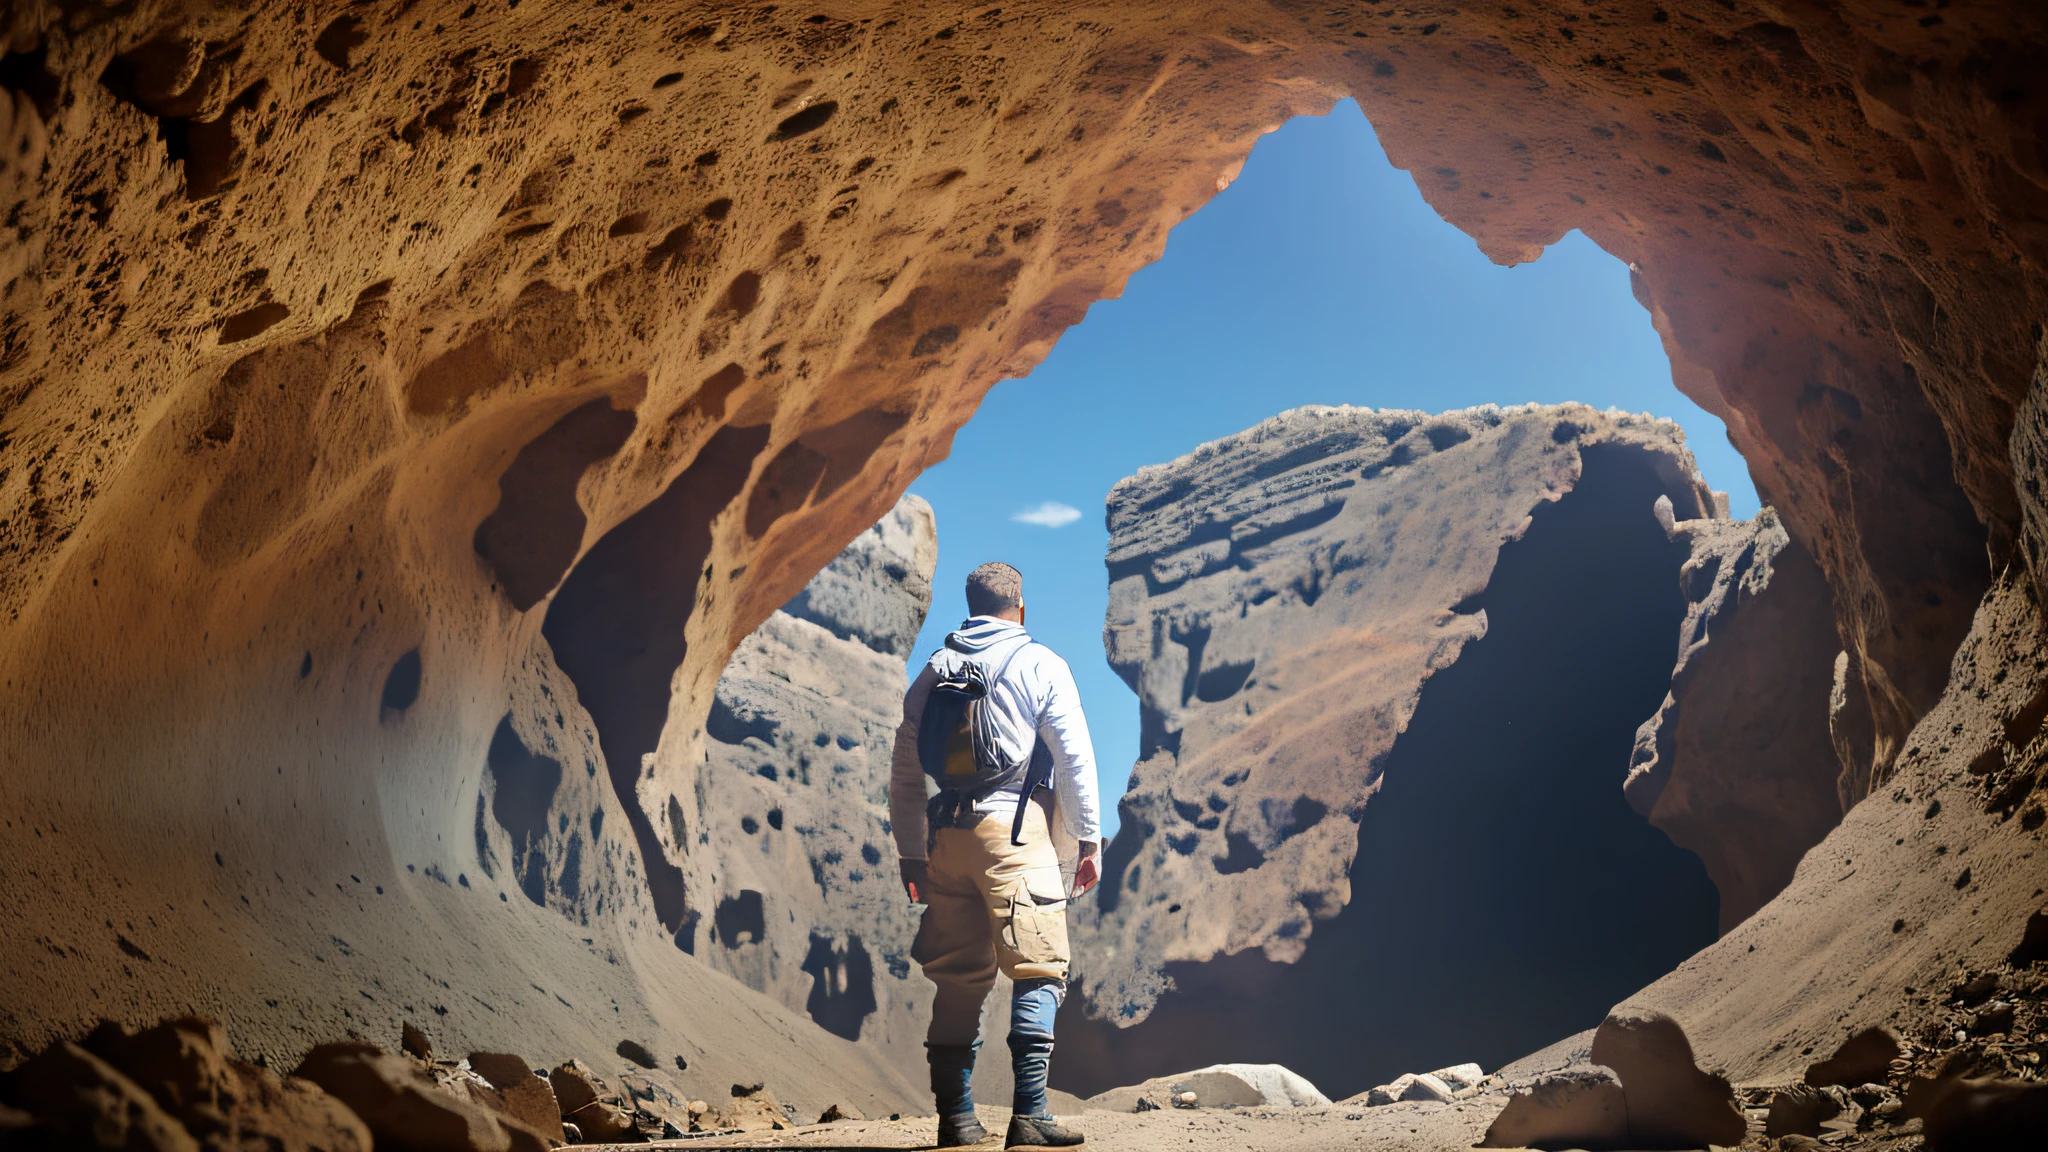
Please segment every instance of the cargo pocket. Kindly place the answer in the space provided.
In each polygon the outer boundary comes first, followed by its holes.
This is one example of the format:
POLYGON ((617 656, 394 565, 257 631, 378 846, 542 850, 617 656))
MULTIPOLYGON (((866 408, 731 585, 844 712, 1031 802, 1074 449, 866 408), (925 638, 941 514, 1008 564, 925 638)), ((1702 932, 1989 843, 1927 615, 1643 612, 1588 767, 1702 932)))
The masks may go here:
MULTIPOLYGON (((1008 922, 1003 931, 1004 944, 1024 962, 1036 964, 1065 964, 1069 958, 1068 936, 1065 919, 1066 901, 1062 896, 1035 894, 1028 883, 1020 889, 1010 902, 1008 922)), ((1058 873, 1054 872, 1048 887, 1057 892, 1060 887, 1058 873)))

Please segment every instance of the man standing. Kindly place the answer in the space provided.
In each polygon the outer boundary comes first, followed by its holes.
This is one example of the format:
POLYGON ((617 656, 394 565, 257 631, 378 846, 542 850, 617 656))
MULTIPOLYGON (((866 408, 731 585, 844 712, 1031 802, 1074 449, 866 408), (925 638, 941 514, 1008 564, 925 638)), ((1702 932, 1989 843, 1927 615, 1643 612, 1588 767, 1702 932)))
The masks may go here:
POLYGON ((1014 984, 1009 1042, 1015 1076, 1014 1109, 1005 1148, 1063 1148, 1083 1144, 1083 1136, 1057 1124, 1048 1112, 1047 1081, 1056 1012, 1065 994, 1069 955, 1065 913, 1067 899, 1086 891, 1098 881, 1098 790, 1092 744, 1068 663, 1025 633, 1021 574, 1008 565, 988 562, 969 574, 966 593, 970 617, 931 658, 909 688, 893 752, 889 810, 909 898, 926 906, 911 953, 937 987, 927 1044, 941 1148, 976 1144, 988 1137, 975 1114, 971 1090, 982 1006, 999 968, 1014 984))

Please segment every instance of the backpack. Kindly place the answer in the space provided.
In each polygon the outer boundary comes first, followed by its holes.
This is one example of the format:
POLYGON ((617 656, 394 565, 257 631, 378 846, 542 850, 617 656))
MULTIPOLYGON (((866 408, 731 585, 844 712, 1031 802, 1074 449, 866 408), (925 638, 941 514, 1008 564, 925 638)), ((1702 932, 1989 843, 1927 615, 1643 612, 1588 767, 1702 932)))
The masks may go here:
MULTIPOLYGON (((996 727, 997 720, 987 696, 1001 682, 1015 658, 1035 642, 1027 636, 1011 650, 993 676, 986 675, 981 662, 970 658, 959 659, 951 670, 941 671, 924 704, 917 736, 917 751, 921 768, 939 790, 927 804, 928 837, 941 827, 958 826, 977 802, 1023 778, 1025 800, 1050 776, 1050 756, 1040 741, 1022 761, 1011 762, 1001 748, 996 727)), ((1012 832, 1012 844, 1020 843, 1024 807, 1020 801, 1012 832)))

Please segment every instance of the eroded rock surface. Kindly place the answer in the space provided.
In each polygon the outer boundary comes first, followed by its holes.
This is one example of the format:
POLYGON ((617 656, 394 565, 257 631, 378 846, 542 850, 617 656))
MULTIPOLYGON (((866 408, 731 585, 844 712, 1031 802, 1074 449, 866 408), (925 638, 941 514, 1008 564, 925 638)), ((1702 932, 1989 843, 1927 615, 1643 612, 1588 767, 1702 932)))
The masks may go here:
POLYGON ((1111 602, 1104 634, 1111 663, 1140 696, 1141 748, 1092 917, 1083 915, 1089 998, 1121 1019, 1142 1018, 1159 991, 1164 965, 1259 949, 1272 961, 1299 959, 1319 920, 1333 917, 1350 901, 1358 825, 1428 677, 1455 663, 1465 645, 1488 630, 1480 605, 1502 545, 1523 535, 1534 510, 1573 491, 1588 451, 1629 457, 1655 474, 1635 518, 1651 524, 1650 502, 1662 494, 1702 518, 1714 507, 1673 424, 1570 405, 1427 413, 1340 408, 1300 408, 1120 482, 1109 497, 1111 602))
POLYGON ((1784 887, 1803 853, 1825 835, 1860 794, 1835 756, 1827 722, 1838 644, 1831 593, 1805 549, 1792 540, 1771 508, 1748 521, 1690 520, 1675 523, 1673 533, 1692 547, 1681 578, 1688 605, 1680 630, 1677 663, 1664 704, 1639 730, 1624 792, 1633 808, 1702 859, 1719 892, 1722 931, 1740 923, 1784 887))
POLYGON ((659 804, 680 847, 687 842, 693 921, 688 946, 701 959, 808 1016, 825 1030, 874 1048, 917 1080, 924 1069, 923 1030, 930 989, 908 957, 919 911, 903 896, 887 822, 887 778, 895 730, 900 721, 905 663, 930 603, 938 547, 931 508, 909 495, 740 645, 719 683, 702 741, 703 763, 691 792, 659 804))
MULTIPOLYGON (((1685 390, 1727 420, 1763 491, 1834 589, 1845 658, 1835 732, 1854 795, 1881 793, 1916 721, 1936 704, 1990 566, 2041 555, 2036 440, 2013 441, 2048 295, 2039 73, 2048 17, 2032 4, 1957 3, 1937 12, 1869 0, 1560 12, 1521 4, 1434 10, 1101 3, 1025 9, 855 3, 829 12, 650 0, 612 6, 145 2, 9 6, 0 79, 0 452, 1 895, 33 928, 1 938, 0 1031, 25 1051, 111 1012, 133 1023, 208 1009, 286 1067, 307 1045, 426 1002, 460 1042, 611 1059, 620 1028, 687 1050, 691 1033, 780 1036, 803 1020, 721 982, 675 950, 690 898, 640 792, 643 756, 698 732, 729 652, 901 493, 995 380, 1029 369, 1064 329, 1161 250, 1167 230, 1229 181, 1261 131, 1354 95, 1432 203, 1499 260, 1524 259, 1575 226, 1631 265, 1685 390), (602 760, 560 762, 607 794, 501 844, 482 821, 503 872, 476 883, 483 769, 506 712, 533 755, 550 754, 523 710, 602 760)), ((830 1100, 881 1103, 864 1067, 790 1043, 759 1058, 818 1075, 830 1100)), ((716 1044, 690 1058, 729 1082, 748 1074, 716 1044)))
POLYGON ((1666 692, 1672 635, 1685 611, 1678 576, 1688 550, 1658 523, 1660 499, 1700 519, 1713 505, 1671 423, 1571 405, 1429 413, 1301 408, 1122 482, 1111 495, 1109 652, 1139 695, 1144 743, 1098 895, 1075 913, 1077 970, 1085 995, 1070 999, 1055 1078, 1090 1092, 1206 1059, 1279 1061, 1342 1097, 1412 1070, 1473 1060, 1496 1067, 1571 1030, 1712 939, 1715 895, 1702 866, 1628 808, 1621 792, 1635 730, 1666 692))

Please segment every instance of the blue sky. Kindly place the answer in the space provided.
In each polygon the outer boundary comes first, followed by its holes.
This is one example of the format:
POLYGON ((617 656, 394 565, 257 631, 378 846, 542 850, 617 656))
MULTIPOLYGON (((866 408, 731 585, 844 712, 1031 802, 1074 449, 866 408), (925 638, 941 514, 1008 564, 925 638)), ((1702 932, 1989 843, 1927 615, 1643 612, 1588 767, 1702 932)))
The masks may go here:
POLYGON ((1575 231, 1530 265, 1502 269, 1425 204, 1409 174, 1392 167, 1356 104, 1346 100, 1328 117, 1294 119, 1258 144, 1237 182, 1173 231, 1163 259, 1133 275, 1121 299, 1098 302, 1031 376, 998 384, 955 440, 952 455, 912 485, 936 510, 940 555, 933 607, 911 664, 914 669, 964 615, 964 575, 983 560, 1002 559, 1023 571, 1030 631, 1064 656, 1075 669, 1098 755, 1109 825, 1137 753, 1137 699, 1109 669, 1100 641, 1106 603, 1104 499, 1118 479, 1296 406, 1315 403, 1437 411, 1481 404, 1577 401, 1679 420, 1711 486, 1729 491, 1735 516, 1752 516, 1758 503, 1746 469, 1719 421, 1678 393, 1648 314, 1631 296, 1626 267, 1575 231))

